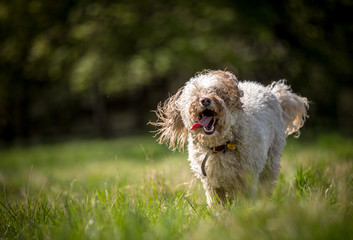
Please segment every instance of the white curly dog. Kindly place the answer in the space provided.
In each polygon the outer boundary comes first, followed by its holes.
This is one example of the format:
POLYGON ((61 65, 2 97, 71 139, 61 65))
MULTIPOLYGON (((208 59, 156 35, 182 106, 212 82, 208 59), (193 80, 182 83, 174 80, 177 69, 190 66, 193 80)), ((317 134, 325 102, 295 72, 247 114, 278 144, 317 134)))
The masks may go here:
POLYGON ((200 178, 206 193, 208 206, 213 206, 216 202, 224 203, 228 199, 233 199, 238 193, 253 194, 257 190, 259 185, 270 191, 279 175, 281 154, 286 143, 286 136, 295 133, 299 136, 299 130, 303 125, 307 116, 308 102, 307 98, 294 94, 284 81, 275 82, 266 87, 259 83, 251 82, 239 82, 233 74, 227 71, 214 71, 206 70, 191 78, 177 93, 158 105, 156 113, 159 120, 150 123, 160 128, 156 131, 160 143, 167 143, 171 150, 182 150, 187 140, 190 165, 196 177, 200 178))

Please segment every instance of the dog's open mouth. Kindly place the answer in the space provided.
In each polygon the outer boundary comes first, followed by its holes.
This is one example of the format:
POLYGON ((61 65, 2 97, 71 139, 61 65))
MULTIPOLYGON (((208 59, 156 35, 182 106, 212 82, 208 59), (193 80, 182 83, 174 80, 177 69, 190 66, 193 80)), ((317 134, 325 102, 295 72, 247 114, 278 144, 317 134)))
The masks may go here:
POLYGON ((199 122, 194 124, 190 129, 191 130, 193 130, 199 128, 203 128, 205 133, 205 134, 210 135, 214 133, 216 128, 217 121, 215 117, 216 117, 216 113, 213 110, 207 109, 200 113, 200 118, 199 122))

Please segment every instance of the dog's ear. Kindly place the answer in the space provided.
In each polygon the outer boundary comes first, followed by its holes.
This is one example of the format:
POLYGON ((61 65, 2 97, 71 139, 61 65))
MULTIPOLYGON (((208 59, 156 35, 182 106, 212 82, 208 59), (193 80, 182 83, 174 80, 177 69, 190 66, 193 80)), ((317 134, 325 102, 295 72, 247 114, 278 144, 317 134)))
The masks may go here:
POLYGON ((176 103, 181 94, 182 94, 183 88, 180 88, 176 94, 170 97, 163 103, 159 103, 155 112, 157 117, 158 118, 156 122, 149 122, 149 124, 153 125, 159 128, 158 130, 154 131, 156 137, 159 135, 158 139, 159 143, 166 143, 170 149, 175 150, 184 150, 184 145, 187 139, 188 133, 187 129, 184 125, 177 103, 176 103))
POLYGON ((242 107, 242 103, 240 99, 244 95, 243 91, 239 89, 238 85, 239 81, 233 73, 227 71, 223 71, 219 74, 217 75, 221 76, 220 81, 223 82, 223 87, 219 89, 216 91, 219 96, 229 105, 233 106, 236 108, 241 109, 242 107))

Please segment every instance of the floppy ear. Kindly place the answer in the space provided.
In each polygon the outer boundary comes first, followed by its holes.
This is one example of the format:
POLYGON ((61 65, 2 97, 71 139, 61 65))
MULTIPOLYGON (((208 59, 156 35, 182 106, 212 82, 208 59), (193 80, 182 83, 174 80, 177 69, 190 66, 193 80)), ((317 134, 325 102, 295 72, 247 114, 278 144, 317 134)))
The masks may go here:
POLYGON ((238 109, 242 109, 242 103, 240 99, 244 95, 243 91, 239 89, 238 84, 238 80, 235 75, 230 72, 226 71, 216 71, 216 74, 221 77, 219 81, 223 82, 224 86, 220 89, 216 90, 216 93, 229 105, 233 106, 238 109))
POLYGON ((170 97, 163 103, 159 103, 155 112, 157 117, 158 118, 156 122, 149 122, 149 124, 159 127, 159 130, 153 131, 155 134, 155 136, 159 135, 158 142, 161 144, 166 143, 171 150, 183 150, 186 139, 187 141, 188 132, 184 125, 180 112, 176 103, 177 100, 181 94, 184 88, 180 88, 176 94, 170 97))

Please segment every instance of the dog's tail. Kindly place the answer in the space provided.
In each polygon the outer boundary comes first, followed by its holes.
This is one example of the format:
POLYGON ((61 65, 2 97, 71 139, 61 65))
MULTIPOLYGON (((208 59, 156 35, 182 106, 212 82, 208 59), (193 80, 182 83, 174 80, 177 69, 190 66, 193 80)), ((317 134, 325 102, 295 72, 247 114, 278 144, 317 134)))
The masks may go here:
POLYGON ((280 103, 282 110, 282 116, 286 123, 285 132, 288 135, 296 133, 295 137, 299 137, 300 133, 299 129, 303 126, 305 121, 308 117, 307 110, 309 106, 307 98, 298 95, 292 92, 291 87, 285 84, 285 80, 281 80, 273 83, 269 86, 272 92, 278 99, 280 103))

